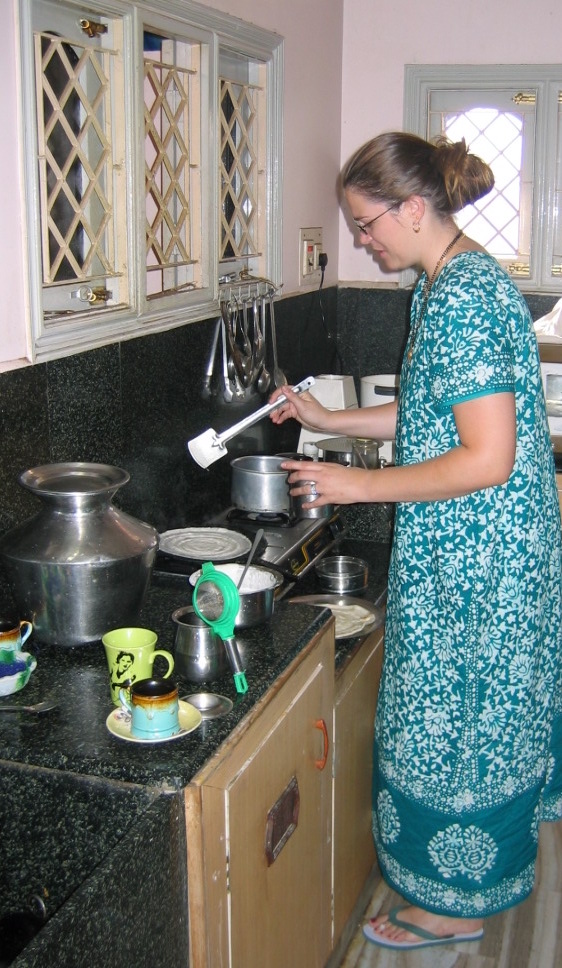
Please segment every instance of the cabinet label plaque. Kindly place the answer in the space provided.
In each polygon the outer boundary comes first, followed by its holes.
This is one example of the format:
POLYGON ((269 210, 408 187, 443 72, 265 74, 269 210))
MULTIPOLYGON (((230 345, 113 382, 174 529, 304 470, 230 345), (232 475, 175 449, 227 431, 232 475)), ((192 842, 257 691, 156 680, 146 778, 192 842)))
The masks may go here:
POLYGON ((267 813, 265 844, 265 850, 268 866, 272 864, 296 828, 298 823, 300 796, 297 778, 293 776, 285 789, 267 813))

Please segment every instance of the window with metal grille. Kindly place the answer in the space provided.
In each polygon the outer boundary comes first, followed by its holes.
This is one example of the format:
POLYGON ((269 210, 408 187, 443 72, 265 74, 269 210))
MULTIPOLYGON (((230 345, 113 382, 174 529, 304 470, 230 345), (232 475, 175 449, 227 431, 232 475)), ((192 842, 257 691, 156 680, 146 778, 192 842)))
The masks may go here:
POLYGON ((560 119, 562 72, 560 66, 534 66, 463 67, 414 65, 406 67, 405 128, 430 139, 442 134, 455 141, 465 138, 470 150, 489 163, 494 173, 495 185, 490 193, 458 214, 458 225, 488 249, 526 291, 546 291, 558 289, 562 266, 561 231, 558 200, 562 189, 561 174, 562 143, 560 119))
POLYGON ((28 228, 29 232, 30 326, 35 359, 45 359, 72 350, 100 345, 120 337, 164 329, 213 315, 218 311, 219 277, 225 262, 281 282, 280 195, 271 171, 277 170, 281 138, 282 38, 187 0, 170 0, 161 15, 145 0, 107 0, 96 17, 77 0, 19 0, 28 228))

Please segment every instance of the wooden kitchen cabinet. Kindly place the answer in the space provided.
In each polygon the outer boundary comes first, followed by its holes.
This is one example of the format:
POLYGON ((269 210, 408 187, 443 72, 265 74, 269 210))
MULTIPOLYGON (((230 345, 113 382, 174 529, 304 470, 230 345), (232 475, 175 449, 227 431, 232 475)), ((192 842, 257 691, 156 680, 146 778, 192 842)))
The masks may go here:
POLYGON ((292 663, 185 790, 188 856, 188 884, 190 939, 190 968, 324 968, 331 950, 332 737, 334 698, 334 622, 333 618, 292 663))
MULTIPOLYGON (((378 628, 371 633, 337 676, 335 688, 334 736, 333 874, 333 946, 337 946, 356 904, 376 865, 376 858, 372 834, 371 808, 372 796, 372 757, 375 714, 383 656, 384 628, 378 628)), ((344 937, 344 948, 348 939, 344 937)))

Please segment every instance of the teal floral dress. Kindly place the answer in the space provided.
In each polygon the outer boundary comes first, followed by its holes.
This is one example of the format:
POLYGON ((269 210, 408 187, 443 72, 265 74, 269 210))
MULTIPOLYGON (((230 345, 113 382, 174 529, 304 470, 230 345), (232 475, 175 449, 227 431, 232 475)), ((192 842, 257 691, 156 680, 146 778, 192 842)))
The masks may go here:
POLYGON ((449 916, 482 917, 515 905, 533 889, 539 822, 562 817, 562 565, 560 516, 536 341, 527 305, 505 272, 488 254, 472 252, 457 255, 443 268, 432 289, 424 321, 411 340, 422 302, 423 275, 413 295, 411 335, 402 366, 397 429, 397 465, 417 464, 442 454, 459 444, 452 406, 484 395, 507 391, 515 393, 517 430, 515 466, 507 483, 449 500, 398 504, 390 569, 384 663, 375 734, 373 790, 373 830, 380 865, 387 881, 412 904, 449 916))

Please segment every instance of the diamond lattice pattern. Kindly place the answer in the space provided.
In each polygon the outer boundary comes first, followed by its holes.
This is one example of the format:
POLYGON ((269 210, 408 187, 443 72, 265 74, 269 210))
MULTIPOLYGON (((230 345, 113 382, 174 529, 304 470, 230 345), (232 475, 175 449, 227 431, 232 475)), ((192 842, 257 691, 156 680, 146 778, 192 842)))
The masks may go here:
POLYGON ((516 114, 485 108, 476 108, 463 113, 443 115, 443 133, 454 142, 464 137, 472 153, 479 156, 489 164, 494 173, 495 185, 489 194, 464 210, 457 217, 459 226, 471 234, 495 256, 506 258, 517 256, 520 248, 520 216, 521 174, 523 139, 523 119, 516 114))
POLYGON ((220 87, 221 151, 220 176, 221 180, 221 259, 257 255, 257 203, 256 199, 257 183, 257 108, 255 100, 257 89, 251 85, 237 83, 222 78, 220 87))
POLYGON ((147 235, 147 268, 177 267, 191 263, 189 188, 189 71, 175 65, 167 65, 146 58, 145 63, 145 156, 147 235))
POLYGON ((90 49, 49 34, 35 36, 40 124, 39 128, 40 182, 44 208, 47 213, 47 231, 43 230, 43 277, 46 284, 72 279, 83 280, 94 274, 114 275, 112 238, 109 229, 112 217, 112 208, 110 167, 112 154, 111 135, 107 119, 111 117, 109 76, 111 53, 90 49))

